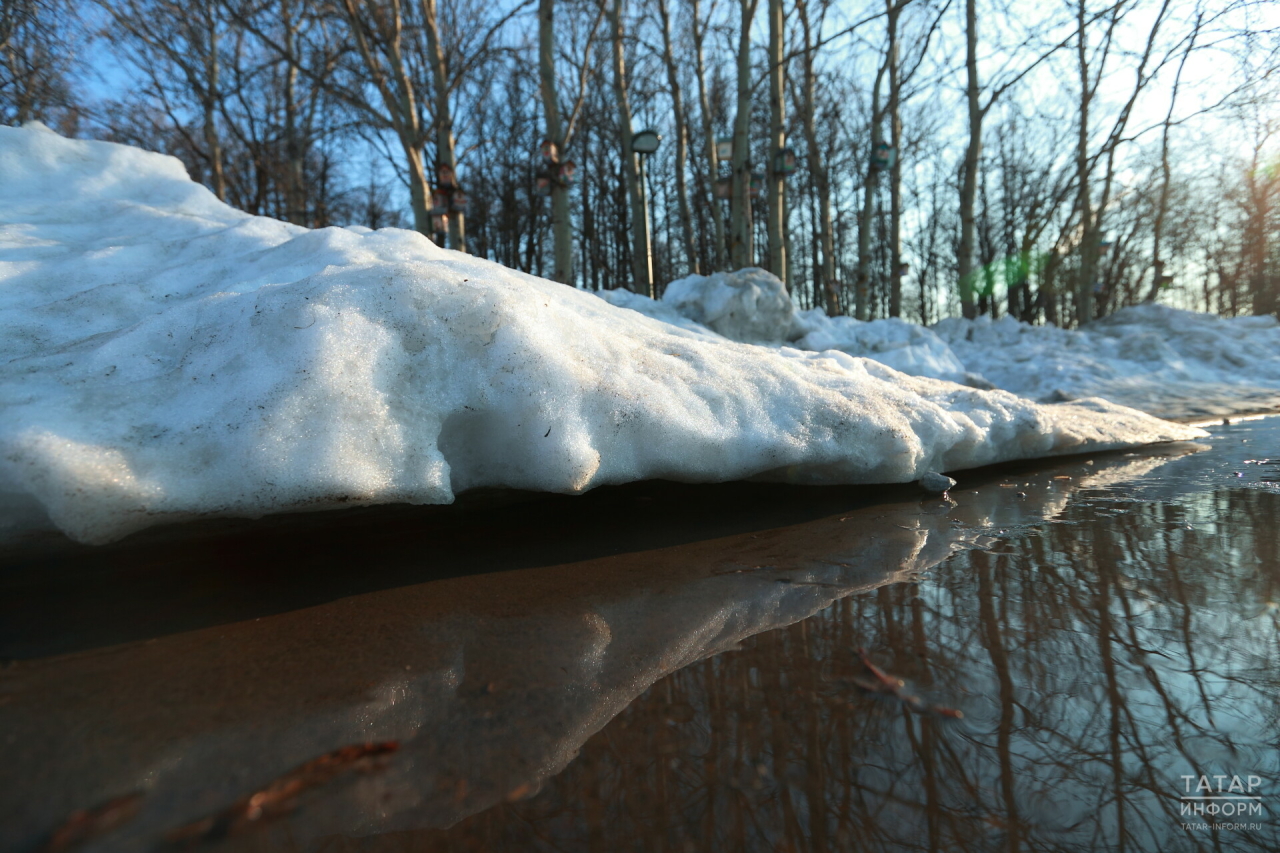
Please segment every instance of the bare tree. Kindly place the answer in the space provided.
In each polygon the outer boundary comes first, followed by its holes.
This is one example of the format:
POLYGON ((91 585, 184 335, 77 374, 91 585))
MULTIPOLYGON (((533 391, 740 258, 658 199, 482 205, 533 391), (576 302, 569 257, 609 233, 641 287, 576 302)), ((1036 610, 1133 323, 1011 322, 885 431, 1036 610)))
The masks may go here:
POLYGON ((740 17, 736 58, 737 82, 736 109, 733 132, 732 189, 728 244, 731 266, 736 269, 752 266, 754 262, 751 186, 752 176, 750 157, 750 127, 753 85, 751 75, 751 45, 750 32, 759 0, 738 0, 740 17))
POLYGON ((698 257, 693 232, 693 221, 686 178, 688 157, 689 133, 682 89, 679 78, 679 70, 672 44, 672 30, 668 0, 656 0, 662 33, 663 57, 672 104, 676 148, 675 167, 676 195, 683 247, 690 273, 699 273, 698 257))
POLYGON ((784 282, 788 281, 785 232, 786 218, 786 196, 784 175, 779 171, 779 158, 786 141, 785 87, 784 30, 782 0, 768 0, 768 28, 769 32, 768 65, 770 129, 770 144, 766 153, 768 182, 767 234, 770 270, 784 282))
POLYGON ((710 200, 713 227, 712 262, 715 269, 724 269, 728 261, 724 217, 714 192, 714 185, 719 175, 719 162, 715 129, 707 87, 704 48, 707 27, 702 21, 699 0, 691 0, 691 24, 696 76, 698 85, 703 137, 710 184, 705 190, 710 200))
POLYGON ((633 291, 654 297, 653 267, 647 236, 646 206, 637 153, 633 149, 632 117, 629 98, 622 13, 622 0, 611 0, 610 13, 610 24, 612 44, 614 95, 617 106, 619 141, 623 154, 623 174, 630 203, 632 241, 633 291))
POLYGON ((71 46, 74 23, 71 7, 62 0, 0 0, 0 123, 22 123, 33 120, 51 121, 57 118, 73 118, 77 105, 67 76, 73 57, 71 46))

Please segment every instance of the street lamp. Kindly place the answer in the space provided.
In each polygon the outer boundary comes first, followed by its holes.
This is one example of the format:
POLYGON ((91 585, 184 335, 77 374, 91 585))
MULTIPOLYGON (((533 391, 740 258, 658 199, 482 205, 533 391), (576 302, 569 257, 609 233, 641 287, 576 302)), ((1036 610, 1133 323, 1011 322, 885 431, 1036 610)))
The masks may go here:
POLYGON ((653 258, 649 206, 646 184, 645 159, 658 150, 662 136, 652 129, 644 129, 634 134, 631 141, 631 147, 638 160, 639 178, 639 189, 642 203, 644 240, 645 244, 647 279, 644 283, 648 294, 653 296, 653 258))
POLYGON ((652 129, 645 129, 634 134, 632 138, 632 148, 636 153, 644 155, 650 155, 656 152, 663 137, 652 129))

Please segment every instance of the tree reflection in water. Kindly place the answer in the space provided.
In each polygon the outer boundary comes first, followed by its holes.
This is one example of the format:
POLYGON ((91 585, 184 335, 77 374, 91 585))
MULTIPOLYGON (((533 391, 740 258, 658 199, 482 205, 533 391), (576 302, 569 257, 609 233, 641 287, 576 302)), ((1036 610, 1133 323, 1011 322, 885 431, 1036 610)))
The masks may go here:
POLYGON ((959 553, 920 583, 894 585, 840 600, 803 622, 748 638, 740 647, 661 679, 582 747, 580 756, 536 797, 497 806, 445 830, 406 833, 363 840, 330 838, 322 849, 545 850, 1274 850, 1280 847, 1280 826, 1274 815, 1280 736, 1277 598, 1279 493, 1238 489, 1186 495, 1177 503, 1115 501, 1104 492, 1081 493, 1052 521, 1005 532, 991 550, 959 553), (1258 775, 1264 779, 1261 815, 1217 819, 1247 828, 1184 830, 1183 823, 1209 821, 1181 815, 1184 774, 1258 775), (850 680, 862 671, 855 649, 861 646, 926 700, 963 709, 963 721, 915 713, 897 701, 859 692, 850 680))

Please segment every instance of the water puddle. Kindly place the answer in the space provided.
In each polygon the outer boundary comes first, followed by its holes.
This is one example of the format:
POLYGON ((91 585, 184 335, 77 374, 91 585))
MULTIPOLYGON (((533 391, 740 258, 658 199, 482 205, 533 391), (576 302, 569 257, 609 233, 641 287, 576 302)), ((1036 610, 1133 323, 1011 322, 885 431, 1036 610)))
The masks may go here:
POLYGON ((237 560, 277 561, 298 528, 277 539, 209 539, 188 567, 189 590, 164 570, 176 551, 157 544, 26 562, 7 571, 0 669, 0 848, 114 850, 1096 850, 1274 850, 1280 847, 1280 486, 1280 417, 1218 427, 1209 441, 969 474, 946 501, 903 488, 873 491, 653 486, 448 520, 449 535, 415 517, 389 526, 351 527, 307 550, 304 569, 251 572, 237 560), (64 614, 52 575, 78 579, 64 614))

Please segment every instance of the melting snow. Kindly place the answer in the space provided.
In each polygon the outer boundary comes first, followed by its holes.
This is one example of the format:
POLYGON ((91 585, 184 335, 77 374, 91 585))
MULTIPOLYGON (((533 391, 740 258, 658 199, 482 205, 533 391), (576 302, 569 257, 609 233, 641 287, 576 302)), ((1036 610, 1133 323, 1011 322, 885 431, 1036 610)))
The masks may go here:
MULTIPOLYGON (((204 515, 257 516, 272 512, 394 502, 447 503, 462 490, 487 486, 570 492, 645 478, 716 481, 755 477, 806 483, 898 482, 998 461, 1197 437, 1204 433, 1098 400, 1044 406, 1016 396, 903 373, 833 348, 821 353, 735 342, 689 320, 671 325, 570 288, 437 247, 410 231, 327 228, 313 231, 232 210, 188 178, 178 160, 118 145, 64 139, 46 130, 0 128, 0 515, 13 531, 45 515, 76 540, 103 543, 152 524, 204 515)), ((717 286, 692 283, 685 288, 711 327, 750 329, 751 319, 713 311, 717 286)), ((794 339, 846 324, 809 317, 783 337, 794 339)), ((648 312, 675 320, 686 303, 663 302, 648 312)), ((642 304, 640 298, 614 294, 613 301, 642 304)))

